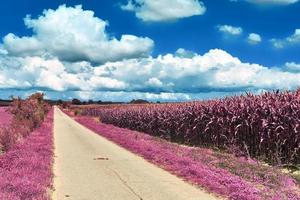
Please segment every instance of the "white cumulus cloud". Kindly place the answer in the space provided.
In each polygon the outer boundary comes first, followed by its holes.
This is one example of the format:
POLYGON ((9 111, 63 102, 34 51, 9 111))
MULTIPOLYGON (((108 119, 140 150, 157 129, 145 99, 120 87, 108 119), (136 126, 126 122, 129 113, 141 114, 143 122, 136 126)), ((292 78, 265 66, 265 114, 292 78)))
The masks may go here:
POLYGON ((300 72, 300 64, 298 63, 292 62, 288 62, 286 63, 285 64, 285 68, 289 71, 296 72, 300 72))
POLYGON ((93 67, 88 62, 80 69, 76 71, 72 71, 73 65, 82 65, 85 63, 65 63, 60 61, 56 58, 47 59, 36 56, 32 57, 14 57, 0 56, 0 63, 1 64, 0 71, 0 89, 10 88, 21 89, 43 88, 47 90, 59 91, 78 90, 94 91, 101 90, 121 90, 126 87, 126 83, 109 77, 95 76, 93 67))
POLYGON ((207 11, 205 6, 202 1, 196 0, 158 0, 160 1, 154 0, 128 0, 127 4, 120 7, 124 10, 135 12, 136 17, 144 21, 165 21, 176 20, 182 18, 190 17, 196 15, 202 15, 207 11))
POLYGON ((287 5, 296 3, 300 0, 231 0, 232 2, 245 1, 259 5, 287 5))
POLYGON ((107 61, 114 61, 129 58, 143 57, 147 56, 151 53, 154 43, 150 38, 144 37, 139 37, 132 35, 122 35, 120 39, 110 36, 106 31, 107 22, 94 16, 94 11, 83 10, 81 6, 69 7, 63 5, 55 10, 50 9, 44 11, 42 15, 35 19, 31 18, 31 16, 27 16, 24 20, 26 27, 32 29, 34 34, 30 37, 19 37, 12 33, 10 33, 4 37, 3 44, 8 53, 13 56, 41 56, 47 54, 53 55, 63 61, 87 61, 99 63, 103 63, 107 61))
MULTIPOLYGON (((168 97, 175 98, 178 94, 178 98, 185 99, 195 97, 199 94, 212 93, 210 92, 237 93, 247 90, 256 91, 278 89, 294 89, 300 86, 300 73, 296 70, 299 66, 295 63, 287 63, 286 66, 290 69, 270 68, 257 64, 245 63, 223 50, 217 49, 213 49, 203 55, 195 54, 172 54, 160 55, 156 57, 151 57, 132 59, 126 59, 121 61, 111 62, 95 66, 88 62, 64 62, 52 57, 49 58, 36 56, 14 57, 5 54, 0 55, 0 89, 4 90, 9 89, 59 91, 66 93, 73 91, 83 94, 103 93, 112 95, 128 93, 136 97, 142 97, 163 99, 168 97)), ((179 52, 184 52, 187 50, 179 50, 179 52)))
POLYGON ((278 39, 274 38, 269 41, 273 44, 274 47, 279 49, 283 48, 287 46, 293 45, 300 44, 300 29, 295 29, 294 33, 292 35, 287 37, 283 39, 278 39))
POLYGON ((234 35, 238 35, 242 34, 243 30, 241 27, 237 27, 229 25, 218 25, 217 27, 219 31, 224 33, 227 34, 234 35))
POLYGON ((165 92, 194 93, 208 91, 242 91, 246 89, 274 89, 278 88, 283 89, 293 89, 300 85, 300 74, 290 72, 286 72, 279 69, 273 69, 256 64, 244 63, 237 58, 232 56, 223 50, 214 49, 201 56, 197 54, 192 57, 184 57, 171 54, 161 55, 156 58, 133 59, 116 62, 110 62, 95 68, 95 74, 99 76, 108 76, 114 79, 122 80, 128 84, 130 91, 151 91, 150 82, 160 87, 153 91, 165 92))
POLYGON ((248 37, 248 42, 251 44, 257 44, 261 42, 262 40, 261 36, 258 34, 254 33, 250 33, 248 37))

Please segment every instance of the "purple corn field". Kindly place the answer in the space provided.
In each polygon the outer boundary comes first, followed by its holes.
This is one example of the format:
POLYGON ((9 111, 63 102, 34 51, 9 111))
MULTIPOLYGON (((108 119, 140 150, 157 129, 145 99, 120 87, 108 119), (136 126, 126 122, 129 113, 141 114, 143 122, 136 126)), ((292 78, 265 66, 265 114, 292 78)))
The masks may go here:
POLYGON ((102 136, 112 141, 126 149, 140 156, 154 164, 159 166, 183 179, 202 187, 209 191, 232 200, 277 200, 281 199, 292 200, 300 200, 300 193, 297 182, 292 178, 278 170, 274 167, 262 165, 251 159, 238 158, 231 154, 223 153, 205 148, 195 148, 176 144, 139 132, 121 128, 106 124, 98 123, 94 118, 81 116, 75 118, 78 122, 102 136))
POLYGON ((89 107, 81 109, 81 114, 91 116, 99 117, 101 122, 114 125, 120 127, 135 130, 166 139, 170 141, 193 146, 216 147, 220 149, 234 150, 242 155, 261 159, 273 164, 300 164, 300 90, 293 92, 268 92, 261 95, 256 95, 248 94, 244 96, 229 97, 225 99, 172 104, 159 104, 112 106, 107 106, 89 107))

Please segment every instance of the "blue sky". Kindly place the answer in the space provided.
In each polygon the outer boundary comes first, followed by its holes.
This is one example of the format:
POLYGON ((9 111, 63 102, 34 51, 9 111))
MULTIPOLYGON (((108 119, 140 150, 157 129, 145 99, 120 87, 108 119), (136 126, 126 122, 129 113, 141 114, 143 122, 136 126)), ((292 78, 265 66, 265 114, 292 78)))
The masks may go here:
POLYGON ((188 100, 202 98, 219 97, 251 91, 256 92, 275 89, 296 89, 300 83, 300 24, 300 3, 296 0, 166 0, 157 1, 143 0, 98 1, 94 0, 84 1, 54 1, 46 0, 41 3, 37 0, 13 0, 3 2, 0 8, 0 34, 2 39, 0 52, 0 98, 6 98, 11 94, 23 96, 35 91, 44 91, 49 98, 71 98, 75 97, 86 99, 127 100, 133 98, 146 98, 150 100, 188 100))

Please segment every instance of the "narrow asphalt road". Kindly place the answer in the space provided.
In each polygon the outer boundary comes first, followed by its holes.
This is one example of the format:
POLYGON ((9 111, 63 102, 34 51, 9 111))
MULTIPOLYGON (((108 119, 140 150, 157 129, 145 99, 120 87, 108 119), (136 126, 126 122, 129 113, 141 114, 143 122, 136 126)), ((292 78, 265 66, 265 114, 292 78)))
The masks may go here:
POLYGON ((73 200, 207 200, 216 199, 215 197, 187 183, 165 171, 151 164, 146 161, 89 130, 76 122, 55 107, 54 120, 55 154, 54 173, 55 174, 54 183, 55 190, 53 193, 53 199, 62 200, 68 199, 73 200))

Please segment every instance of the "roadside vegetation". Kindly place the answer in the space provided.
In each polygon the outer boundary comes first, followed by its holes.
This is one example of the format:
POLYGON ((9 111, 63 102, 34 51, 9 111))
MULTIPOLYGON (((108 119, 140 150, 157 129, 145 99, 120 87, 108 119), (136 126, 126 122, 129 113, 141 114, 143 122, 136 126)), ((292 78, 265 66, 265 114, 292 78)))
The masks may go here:
MULTIPOLYGON (((26 137, 36 128, 40 126, 51 107, 50 105, 45 102, 43 98, 43 94, 39 93, 36 93, 23 100, 20 98, 14 98, 10 106, 6 108, 6 112, 10 113, 10 121, 11 122, 7 123, 7 119, 3 119, 6 123, 0 123, 0 152, 5 152, 9 150, 14 144, 26 137)), ((5 116, 2 117, 8 117, 7 115, 5 116)))
POLYGON ((45 103, 43 99, 43 94, 36 93, 24 100, 18 98, 14 99, 8 108, 2 109, 0 111, 6 114, 0 114, 1 120, 5 117, 9 118, 9 120, 6 119, 0 122, 0 147, 1 151, 0 156, 0 199, 7 200, 26 200, 24 199, 46 200, 50 199, 50 191, 52 186, 53 141, 53 112, 49 104, 45 103))
POLYGON ((254 95, 250 94, 218 100, 170 104, 115 105, 101 106, 79 106, 71 107, 69 113, 76 115, 79 122, 91 129, 152 162, 191 182, 196 184, 216 194, 233 199, 289 199, 294 200, 300 199, 299 175, 300 149, 300 90, 293 92, 268 92, 261 95, 254 95))

